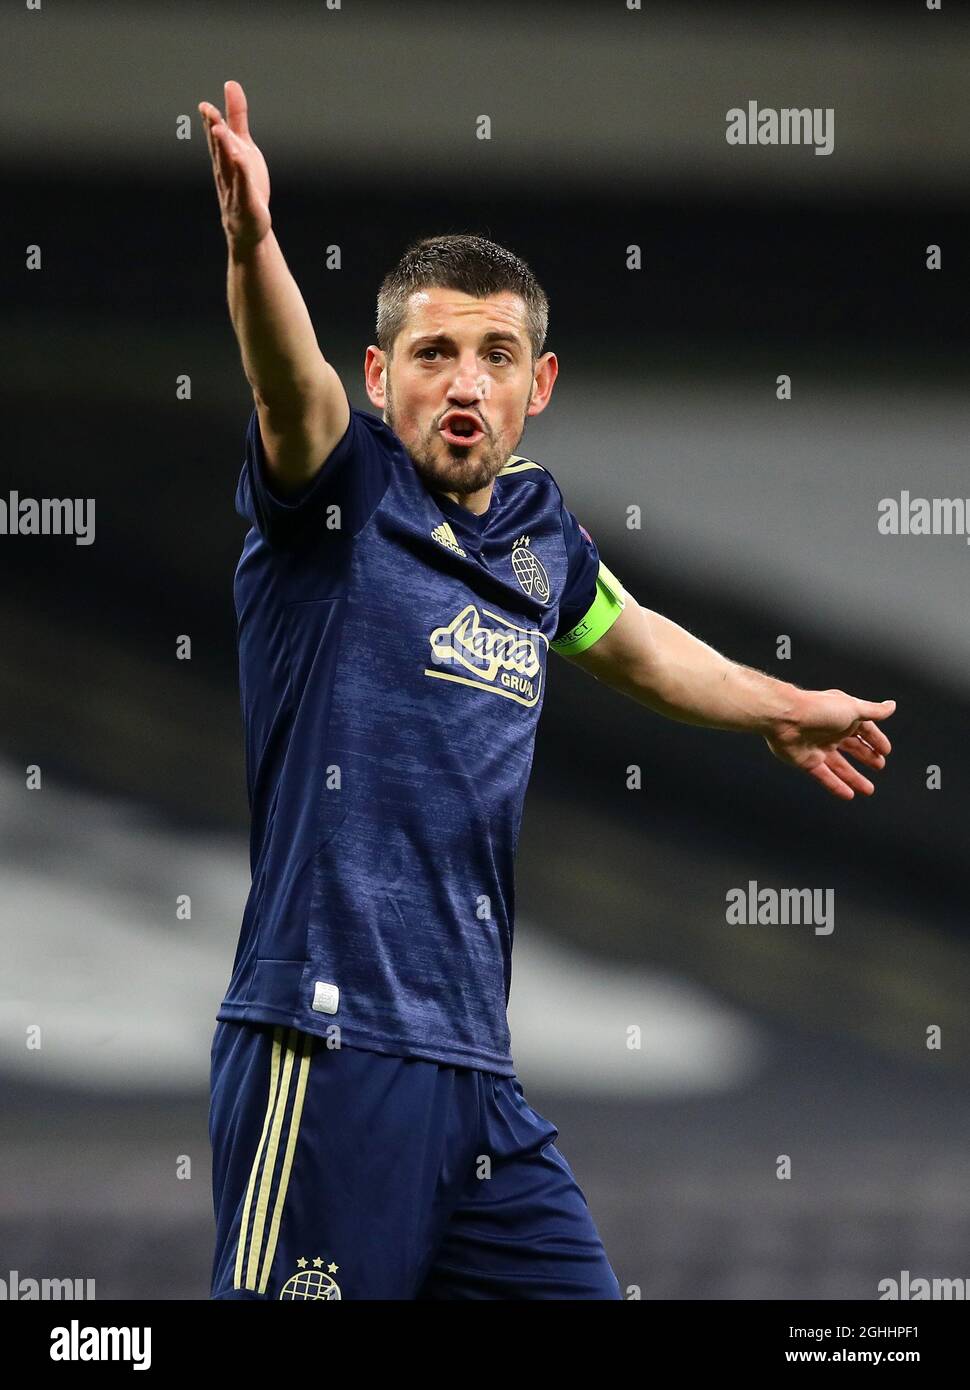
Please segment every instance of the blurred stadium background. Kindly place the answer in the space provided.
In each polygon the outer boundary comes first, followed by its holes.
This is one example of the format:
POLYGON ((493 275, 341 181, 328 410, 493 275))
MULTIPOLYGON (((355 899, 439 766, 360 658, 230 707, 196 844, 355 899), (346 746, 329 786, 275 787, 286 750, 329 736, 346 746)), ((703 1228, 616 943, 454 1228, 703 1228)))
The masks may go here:
POLYGON ((520 847, 512 1028, 518 1074, 583 1185, 621 1283, 648 1298, 872 1299, 886 1276, 970 1276, 970 1116, 966 876, 970 633, 965 539, 878 534, 879 498, 968 495, 967 272, 970 25, 954 4, 935 15, 913 4, 712 5, 526 4, 117 4, 4 13, 0 137, 6 250, 5 495, 96 498, 96 544, 53 537, 0 539, 0 899, 4 968, 0 1013, 0 1277, 94 1277, 99 1298, 206 1298, 212 1234, 207 1117, 208 1050, 248 887, 248 839, 230 585, 245 527, 232 508, 251 402, 226 310, 224 246, 197 102, 239 78, 273 179, 274 225, 329 356, 358 407, 379 279, 414 235, 475 230, 526 256, 547 290, 561 374, 550 411, 530 424, 519 451, 547 465, 628 590, 733 658, 804 685, 899 701, 887 730, 896 748, 874 798, 843 804, 775 762, 760 740, 662 721, 558 661, 548 688, 520 847), (835 108, 835 150, 731 148, 723 140, 727 108, 747 104, 835 108), (725 893, 748 883, 836 889, 836 929, 724 925, 725 893), (20 271, 28 244, 42 247, 43 271, 20 271), (472 138, 479 113, 493 117, 491 143, 472 138), (43 768, 43 792, 24 789, 28 764, 43 768), (927 244, 942 246, 943 271, 925 270, 927 244), (780 372, 793 377, 793 400, 774 399, 780 372), (192 635, 192 661, 175 660, 177 635, 192 635), (776 1180, 776 1155, 792 1155, 792 1181, 776 1180), (775 660, 777 635, 792 636, 792 660, 775 660), (925 790, 927 765, 942 766, 942 790, 925 790), (642 246, 643 270, 625 269, 628 245, 642 246), (631 763, 643 767, 643 790, 625 789, 631 763), (176 400, 176 377, 191 376, 191 401, 176 400), (175 919, 181 893, 192 895, 191 921, 175 919), (41 1051, 24 1048, 29 1026, 44 1030, 41 1051), (942 1051, 924 1045, 931 1024, 943 1027, 942 1051), (174 138, 179 115, 191 117, 192 140, 174 138))

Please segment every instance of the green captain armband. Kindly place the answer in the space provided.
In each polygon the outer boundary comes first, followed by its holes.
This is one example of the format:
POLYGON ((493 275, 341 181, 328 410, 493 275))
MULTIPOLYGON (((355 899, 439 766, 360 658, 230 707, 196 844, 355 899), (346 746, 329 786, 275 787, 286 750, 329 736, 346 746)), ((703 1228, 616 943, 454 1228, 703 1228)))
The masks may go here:
POLYGON ((625 593, 621 584, 601 559, 599 564, 594 601, 581 621, 559 639, 549 643, 552 649, 565 656, 571 656, 581 653, 591 646, 609 630, 625 606, 625 593))

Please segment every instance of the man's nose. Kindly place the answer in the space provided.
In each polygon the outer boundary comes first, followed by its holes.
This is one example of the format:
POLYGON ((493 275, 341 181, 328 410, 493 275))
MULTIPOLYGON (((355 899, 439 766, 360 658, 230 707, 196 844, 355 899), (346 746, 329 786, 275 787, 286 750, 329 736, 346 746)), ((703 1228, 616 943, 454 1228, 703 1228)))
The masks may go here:
POLYGON ((484 399, 485 393, 485 378, 475 358, 459 363, 451 382, 449 394, 457 398, 460 397, 465 404, 471 401, 484 399))

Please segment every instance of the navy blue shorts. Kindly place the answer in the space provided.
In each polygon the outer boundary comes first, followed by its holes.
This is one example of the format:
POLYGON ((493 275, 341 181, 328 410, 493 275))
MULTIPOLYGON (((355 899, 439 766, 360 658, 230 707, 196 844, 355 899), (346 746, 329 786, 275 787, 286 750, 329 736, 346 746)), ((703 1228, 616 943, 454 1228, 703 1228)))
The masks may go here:
POLYGON ((568 1164, 552 1143, 559 1131, 527 1105, 519 1080, 476 1069, 349 1048, 328 1048, 326 1039, 279 1026, 220 1021, 212 1041, 209 1131, 212 1148, 216 1245, 210 1291, 213 1299, 621 1299, 621 1293, 582 1192, 568 1164))

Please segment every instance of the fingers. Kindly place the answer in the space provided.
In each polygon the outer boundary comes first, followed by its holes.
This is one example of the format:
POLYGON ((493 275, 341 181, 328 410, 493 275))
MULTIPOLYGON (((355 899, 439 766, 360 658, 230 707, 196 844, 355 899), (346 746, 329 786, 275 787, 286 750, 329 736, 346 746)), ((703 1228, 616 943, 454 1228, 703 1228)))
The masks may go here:
POLYGON ((217 189, 221 203, 225 202, 226 184, 221 165, 217 142, 214 133, 216 123, 221 121, 221 117, 216 108, 209 103, 199 103, 199 109, 203 116, 203 121, 217 189))
POLYGON ((888 755, 892 748, 891 742, 882 730, 872 721, 865 721, 856 733, 876 751, 884 755, 888 755))
POLYGON ((218 191, 221 203, 225 207, 232 191, 235 178, 241 167, 240 161, 236 158, 233 143, 237 138, 229 129, 217 112, 215 120, 206 119, 206 132, 218 191))
POLYGON ((839 750, 852 755, 868 766, 878 770, 886 765, 886 758, 882 752, 874 748, 864 740, 860 731, 859 735, 849 737, 841 741, 837 746, 839 750))
POLYGON ((222 203, 225 204, 232 181, 232 166, 227 154, 222 133, 225 129, 224 123, 213 127, 210 133, 216 177, 222 203))
POLYGON ((232 136, 224 122, 219 122, 212 130, 219 170, 224 184, 227 188, 231 186, 236 162, 233 157, 231 145, 232 136))
POLYGON ((222 121, 221 113, 213 104, 203 100, 197 105, 202 118, 208 144, 214 167, 217 162, 216 149, 213 132, 222 121))
POLYGON ((228 126, 235 134, 248 139, 250 135, 248 124, 248 104, 242 87, 237 81, 227 80, 224 85, 227 119, 228 126))
POLYGON ((832 750, 826 758, 827 765, 849 788, 867 795, 872 795, 875 790, 874 785, 845 758, 836 750, 832 750))
POLYGON ((849 800, 854 799, 854 792, 823 762, 809 770, 809 774, 822 784, 826 789, 840 799, 849 800))
POLYGON ((873 702, 857 701, 857 717, 868 720, 888 718, 896 710, 896 703, 893 699, 881 702, 873 702))

